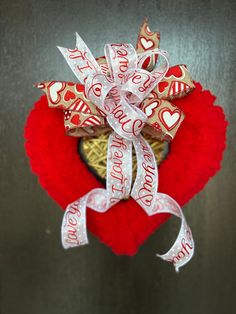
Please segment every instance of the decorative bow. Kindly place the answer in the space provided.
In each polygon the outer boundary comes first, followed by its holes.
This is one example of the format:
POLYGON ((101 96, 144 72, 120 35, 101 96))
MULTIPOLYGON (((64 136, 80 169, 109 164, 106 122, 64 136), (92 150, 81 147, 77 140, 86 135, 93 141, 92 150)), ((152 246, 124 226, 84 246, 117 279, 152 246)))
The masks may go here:
POLYGON ((95 135, 108 130, 108 126, 113 129, 108 141, 106 189, 94 189, 67 207, 62 224, 62 243, 65 248, 77 246, 88 243, 86 228, 86 206, 98 212, 105 212, 121 200, 130 195, 145 211, 149 215, 164 213, 170 213, 180 218, 182 222, 179 234, 172 248, 165 254, 159 255, 162 259, 172 262, 177 270, 190 260, 193 254, 194 244, 190 229, 178 204, 168 195, 157 192, 158 184, 157 164, 152 149, 140 133, 141 131, 169 140, 174 136, 185 115, 167 100, 183 96, 192 90, 194 86, 186 67, 182 65, 169 68, 168 53, 159 49, 159 33, 151 33, 145 20, 140 30, 136 51, 131 44, 105 44, 105 57, 96 60, 80 36, 76 34, 76 49, 59 48, 71 68, 82 84, 55 81, 37 84, 46 92, 50 106, 64 109, 66 127, 68 134, 76 136, 95 135), (137 175, 131 191, 132 177, 132 145, 134 146, 137 158, 137 175), (156 61, 161 58, 163 62, 156 61))

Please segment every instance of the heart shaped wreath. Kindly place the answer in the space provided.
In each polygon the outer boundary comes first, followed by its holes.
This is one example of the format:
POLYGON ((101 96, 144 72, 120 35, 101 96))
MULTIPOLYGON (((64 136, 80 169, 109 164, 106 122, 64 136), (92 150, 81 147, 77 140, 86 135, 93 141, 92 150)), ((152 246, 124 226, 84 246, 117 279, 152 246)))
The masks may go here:
POLYGON ((106 44, 105 49, 105 57, 95 58, 77 33, 76 49, 59 48, 73 71, 82 84, 77 83, 53 81, 36 84, 46 93, 36 104, 27 121, 25 130, 26 146, 32 169, 39 177, 41 184, 48 192, 65 210, 62 226, 62 244, 66 248, 87 244, 87 227, 105 243, 111 247, 115 253, 133 255, 140 244, 172 214, 181 219, 180 231, 174 244, 167 253, 159 256, 163 259, 174 264, 176 271, 190 260, 194 251, 194 243, 191 231, 180 207, 193 197, 219 169, 225 144, 226 122, 222 109, 214 105, 215 97, 207 91, 203 91, 199 83, 194 84, 185 65, 169 67, 168 52, 159 49, 160 33, 151 32, 145 19, 140 29, 136 50, 129 44, 106 44), (106 190, 88 169, 77 150, 78 138, 93 137, 99 138, 103 134, 109 134, 107 155, 106 190), (145 137, 150 136, 153 142, 162 141, 172 141, 166 159, 161 163, 159 171, 160 183, 158 188, 158 177, 156 157, 145 137), (137 171, 135 180, 132 185, 132 145, 135 149, 137 162, 137 171), (66 133, 66 137, 63 124, 63 117, 66 133), (50 110, 55 108, 63 110, 50 110))

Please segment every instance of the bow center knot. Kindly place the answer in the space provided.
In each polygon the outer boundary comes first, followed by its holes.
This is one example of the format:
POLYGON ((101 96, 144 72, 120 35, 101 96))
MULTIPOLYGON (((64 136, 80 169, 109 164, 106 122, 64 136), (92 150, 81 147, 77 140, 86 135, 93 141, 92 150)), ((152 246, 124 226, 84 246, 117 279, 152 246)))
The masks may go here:
POLYGON ((99 71, 94 72, 87 77, 85 87, 87 97, 101 110, 106 114, 107 121, 113 130, 122 137, 128 140, 134 140, 139 134, 147 121, 147 117, 142 110, 138 107, 143 100, 148 96, 155 86, 164 76, 167 71, 169 66, 167 53, 158 49, 154 49, 143 54, 137 55, 136 51, 131 44, 108 44, 104 47, 106 60, 108 65, 108 73, 104 74, 99 71), (151 73, 141 68, 145 60, 152 55, 160 55, 164 57, 164 64, 155 68, 151 73))

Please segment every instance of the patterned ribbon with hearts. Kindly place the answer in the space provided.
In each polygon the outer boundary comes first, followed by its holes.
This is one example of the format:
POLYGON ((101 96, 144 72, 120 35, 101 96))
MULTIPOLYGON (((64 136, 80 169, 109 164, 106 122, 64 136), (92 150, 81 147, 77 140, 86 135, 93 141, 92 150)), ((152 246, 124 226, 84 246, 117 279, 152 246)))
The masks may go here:
MULTIPOLYGON (((100 213, 108 210, 121 200, 126 198, 130 195, 145 211, 149 215, 169 213, 181 219, 181 225, 179 234, 175 242, 169 251, 159 257, 174 264, 176 271, 190 260, 194 251, 194 244, 191 231, 180 207, 170 196, 158 192, 158 172, 155 157, 151 148, 141 134, 144 129, 149 127, 147 133, 152 133, 151 128, 160 128, 156 120, 148 125, 148 120, 152 119, 154 112, 159 111, 159 118, 167 129, 178 124, 180 115, 178 109, 163 109, 159 98, 150 96, 161 82, 165 81, 169 68, 168 53, 152 46, 146 39, 147 51, 137 53, 132 44, 105 44, 105 58, 101 64, 98 63, 87 46, 78 34, 76 34, 76 49, 70 49, 59 47, 68 64, 76 76, 85 87, 84 88, 79 84, 60 82, 40 83, 38 87, 46 91, 50 103, 56 104, 58 108, 67 109, 61 105, 60 91, 67 89, 63 96, 66 101, 75 100, 71 88, 83 93, 90 104, 89 114, 93 113, 93 124, 96 124, 96 118, 103 119, 104 127, 108 124, 113 131, 109 137, 107 157, 107 170, 106 189, 94 189, 75 202, 68 205, 64 215, 62 226, 62 243, 65 248, 78 246, 88 243, 86 227, 86 206, 100 213), (132 146, 134 146, 137 159, 137 173, 135 181, 131 190, 132 178, 132 146), (157 63, 157 56, 163 62, 157 63), (104 70, 100 64, 106 65, 104 70)), ((83 128, 85 133, 94 135, 88 127, 85 118, 83 128)), ((145 46, 145 37, 139 35, 140 44, 145 46)), ((73 106, 77 108, 79 104, 72 102, 69 110, 73 106)), ((193 87, 189 84, 185 92, 190 91, 193 87)), ((80 106, 84 106, 84 102, 80 102, 80 106)), ((161 93, 159 88, 156 93, 161 93)), ((177 94, 183 91, 183 87, 177 94)))

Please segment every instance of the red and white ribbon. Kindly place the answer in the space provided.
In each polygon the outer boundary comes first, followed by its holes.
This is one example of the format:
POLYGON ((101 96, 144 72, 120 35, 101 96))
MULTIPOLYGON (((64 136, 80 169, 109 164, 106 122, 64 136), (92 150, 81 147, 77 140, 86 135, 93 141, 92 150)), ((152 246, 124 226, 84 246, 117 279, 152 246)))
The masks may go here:
POLYGON ((154 154, 150 146, 140 133, 147 119, 146 115, 137 107, 164 77, 169 67, 168 53, 162 50, 154 49, 138 55, 131 44, 105 44, 105 54, 109 69, 109 75, 103 74, 91 52, 77 33, 76 35, 76 49, 59 48, 71 68, 79 80, 84 84, 87 97, 101 110, 105 113, 108 122, 113 130, 109 138, 107 157, 107 170, 106 189, 94 189, 73 203, 68 205, 64 215, 62 226, 62 241, 64 248, 68 248, 82 245, 88 243, 86 227, 86 206, 100 213, 108 210, 117 203, 130 195, 145 211, 149 216, 162 213, 169 213, 181 219, 181 226, 179 234, 171 249, 165 254, 158 256, 167 261, 172 262, 177 270, 192 258, 194 250, 194 244, 191 232, 180 207, 170 196, 158 192, 158 171, 154 154), (161 64, 155 66, 151 73, 141 68, 145 58, 158 55, 164 60, 161 64), (131 191, 132 175, 132 146, 134 146, 137 159, 137 175, 131 191))

